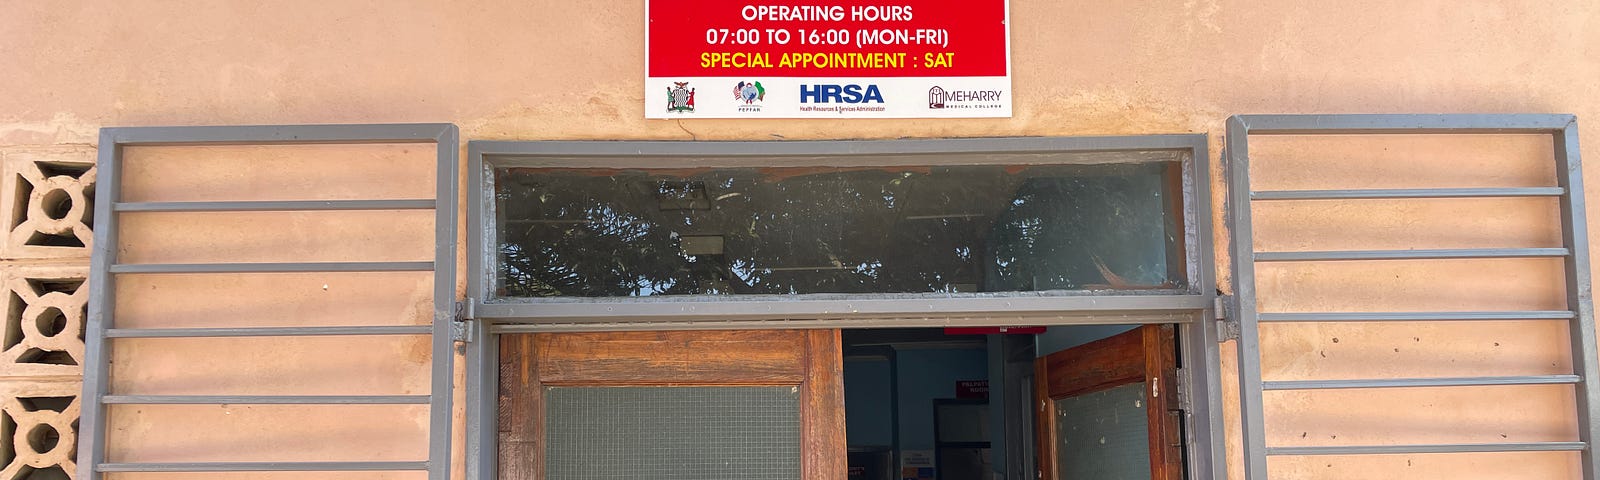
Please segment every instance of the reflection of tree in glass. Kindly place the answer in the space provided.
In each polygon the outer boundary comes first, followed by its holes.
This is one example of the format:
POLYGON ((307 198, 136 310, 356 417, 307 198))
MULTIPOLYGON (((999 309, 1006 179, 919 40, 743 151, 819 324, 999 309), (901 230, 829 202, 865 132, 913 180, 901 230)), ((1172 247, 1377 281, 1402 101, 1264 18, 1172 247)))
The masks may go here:
POLYGON ((905 293, 1081 288, 1128 282, 1151 286, 1165 281, 1161 186, 1160 174, 1097 165, 1072 167, 744 168, 681 170, 516 169, 497 172, 502 295, 513 297, 579 297, 714 294, 905 293))
MULTIPOLYGON (((696 234, 721 235, 726 243, 736 243, 742 231, 713 228, 709 212, 688 207, 678 198, 663 198, 663 179, 630 172, 607 178, 569 172, 526 177, 507 175, 503 177, 501 193, 506 218, 502 248, 505 264, 505 294, 513 296, 621 296, 728 293, 749 290, 729 282, 755 279, 721 274, 732 267, 723 255, 690 255, 683 252, 682 236, 696 234)), ((713 207, 718 215, 727 215, 723 208, 713 207)), ((737 258, 734 263, 747 264, 751 261, 737 258)))
POLYGON ((1033 178, 1022 183, 1010 205, 998 218, 991 239, 995 252, 989 266, 988 289, 1000 291, 1070 289, 1140 288, 1172 287, 1168 279, 1167 254, 1176 238, 1167 225, 1166 215, 1151 215, 1164 210, 1163 180, 1155 166, 1104 165, 1091 175, 1033 178))
MULTIPOLYGON (((960 275, 954 270, 972 271, 973 234, 956 235, 966 240, 933 253, 915 247, 933 240, 912 238, 912 246, 894 228, 905 191, 925 177, 879 169, 784 168, 780 169, 720 169, 673 176, 648 171, 604 172, 602 177, 575 170, 512 171, 500 174, 498 200, 502 214, 503 295, 512 296, 630 296, 676 294, 762 294, 905 292, 949 291, 960 275), (681 208, 683 201, 664 202, 658 195, 660 183, 685 181, 704 186, 708 209, 681 208), (683 236, 720 236, 724 246, 722 255, 683 253, 683 236)), ((931 233, 908 227, 904 233, 924 235, 931 233)), ((948 233, 931 232, 933 236, 954 237, 948 233)))
POLYGON ((680 287, 688 278, 680 271, 684 260, 676 250, 660 248, 677 246, 676 235, 616 202, 617 198, 604 198, 603 183, 612 183, 605 177, 580 177, 572 179, 523 179, 519 182, 501 182, 496 196, 502 212, 500 252, 503 264, 503 295, 531 297, 564 296, 630 296, 652 291, 664 291, 680 287))

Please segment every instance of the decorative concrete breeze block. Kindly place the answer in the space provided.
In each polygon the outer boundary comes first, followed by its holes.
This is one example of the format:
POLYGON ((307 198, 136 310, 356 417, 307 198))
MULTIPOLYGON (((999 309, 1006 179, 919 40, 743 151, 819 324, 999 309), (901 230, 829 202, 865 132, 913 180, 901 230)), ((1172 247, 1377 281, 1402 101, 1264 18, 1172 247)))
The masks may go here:
POLYGON ((0 270, 0 281, 4 284, 5 328, 0 333, 0 376, 80 376, 85 359, 84 333, 88 295, 88 268, 83 266, 11 266, 0 270))
POLYGON ((8 230, 5 242, 0 245, 0 256, 7 259, 88 258, 93 247, 93 198, 97 172, 95 166, 96 152, 92 147, 73 146, 17 150, 4 153, 4 178, 0 185, 0 212, 4 212, 8 230))
POLYGON ((93 146, 55 146, 0 150, 0 214, 6 222, 5 239, 0 245, 0 284, 4 286, 4 328, 0 330, 0 480, 60 479, 76 477, 75 457, 85 345, 83 337, 88 296, 88 261, 93 243, 93 200, 96 172, 93 146))
POLYGON ((0 465, 0 480, 14 480, 76 478, 75 455, 80 408, 80 388, 78 383, 69 381, 53 382, 0 382, 0 459, 10 459, 4 465, 0 465))

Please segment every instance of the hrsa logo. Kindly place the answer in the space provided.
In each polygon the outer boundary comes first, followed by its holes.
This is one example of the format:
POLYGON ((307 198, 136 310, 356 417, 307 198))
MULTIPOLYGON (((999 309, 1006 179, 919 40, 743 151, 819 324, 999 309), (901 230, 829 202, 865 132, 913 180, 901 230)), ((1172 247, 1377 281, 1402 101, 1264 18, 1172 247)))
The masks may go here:
POLYGON ((800 89, 800 103, 883 103, 884 99, 877 85, 837 85, 825 84, 809 85, 801 84, 800 89))

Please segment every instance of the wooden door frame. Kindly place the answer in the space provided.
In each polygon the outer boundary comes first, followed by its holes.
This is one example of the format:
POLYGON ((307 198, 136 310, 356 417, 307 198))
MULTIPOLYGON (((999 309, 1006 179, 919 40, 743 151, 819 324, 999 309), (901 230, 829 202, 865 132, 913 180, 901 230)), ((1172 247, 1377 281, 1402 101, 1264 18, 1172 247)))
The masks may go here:
POLYGON ((1177 398, 1175 327, 1167 324, 1146 324, 1134 330, 1036 358, 1034 380, 1036 458, 1041 479, 1058 479, 1057 453, 1053 436, 1056 429, 1052 400, 1100 391, 1143 381, 1148 387, 1143 391, 1150 428, 1149 444, 1152 478, 1158 480, 1179 480, 1183 478, 1183 445, 1181 431, 1182 412, 1177 398), (1050 372, 1069 370, 1074 374, 1052 383, 1050 372))
POLYGON ((742 330, 734 331, 672 331, 511 334, 500 335, 498 416, 498 478, 505 480, 544 480, 544 390, 550 386, 794 386, 800 393, 801 449, 801 479, 845 478, 848 473, 840 332, 836 330, 742 330))

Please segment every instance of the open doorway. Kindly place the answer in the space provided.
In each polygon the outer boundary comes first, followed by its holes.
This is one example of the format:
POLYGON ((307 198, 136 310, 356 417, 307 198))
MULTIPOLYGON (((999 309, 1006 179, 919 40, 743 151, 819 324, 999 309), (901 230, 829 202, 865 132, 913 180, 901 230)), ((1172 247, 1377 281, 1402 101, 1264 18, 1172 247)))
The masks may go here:
POLYGON ((870 329, 843 331, 846 432, 852 480, 871 480, 913 478, 936 478, 937 473, 958 470, 978 473, 992 469, 986 464, 991 452, 987 403, 989 396, 988 342, 984 335, 948 335, 944 329, 870 329), (938 469, 941 450, 946 454, 945 463, 954 468, 938 469))
MULTIPOLYGON (((549 408, 506 401, 512 388, 526 396, 586 393, 563 388, 717 388, 706 395, 775 387, 775 395, 813 388, 838 402, 801 403, 782 396, 785 418, 800 418, 801 431, 747 462, 728 462, 753 441, 726 445, 731 453, 663 454, 618 478, 662 478, 686 457, 720 468, 783 465, 782 473, 760 478, 847 478, 849 456, 876 478, 1036 478, 1032 388, 1040 334, 951 334, 946 326, 1061 325, 1114 321, 1179 324, 1190 339, 1205 339, 1213 301, 1207 225, 1194 200, 1208 198, 1203 166, 1204 136, 1052 139, 943 140, 923 142, 700 142, 666 145, 649 142, 480 142, 471 151, 478 194, 471 215, 487 228, 469 228, 469 243, 481 246, 470 292, 495 335, 618 334, 561 345, 561 361, 519 360, 509 350, 468 352, 481 364, 500 361, 500 411, 534 412, 519 423, 501 426, 498 453, 500 473, 513 464, 536 479, 559 463, 542 455, 588 452, 589 448, 556 449, 554 439, 565 445, 614 445, 649 437, 623 458, 641 460, 640 451, 699 444, 700 428, 669 423, 685 414, 642 415, 624 427, 579 430, 622 439, 552 437, 549 408), (936 368, 958 376, 937 380, 934 393, 913 400, 899 378, 907 365, 943 365, 919 354, 950 349, 974 360, 936 368), (709 332, 827 331, 835 343, 719 344, 702 340, 709 332), (735 352, 787 353, 755 370, 745 363, 711 365, 735 352), (916 326, 937 340, 856 338, 916 326), (612 365, 626 377, 561 375, 596 363, 612 365), (709 379, 670 374, 673 369, 716 374, 709 379), (836 366, 816 365, 817 353, 828 350, 836 366), (874 390, 893 401, 862 402, 874 390), (803 459, 814 463, 775 462, 778 457, 803 459), (640 341, 661 347, 641 352, 640 341)), ((771 421, 774 409, 743 409, 738 420, 771 421)), ((1195 359, 1214 350, 1192 341, 1183 354, 1195 359)), ((611 420, 608 414, 563 416, 563 420, 611 420)), ((1210 438, 1198 443, 1196 458, 1210 458, 1210 438)), ((717 415, 703 420, 720 423, 734 415, 717 415)), ((717 438, 740 438, 715 429, 717 438)))
POLYGON ((948 328, 844 330, 842 336, 846 423, 850 480, 1011 480, 1085 478, 1182 479, 1181 414, 1175 401, 1176 367, 1175 327, 1168 325, 1083 325, 1021 328, 948 328))

